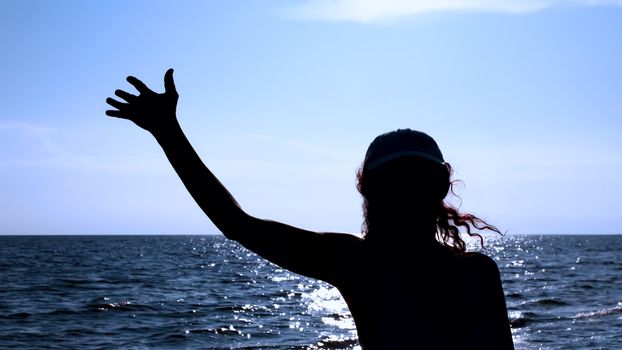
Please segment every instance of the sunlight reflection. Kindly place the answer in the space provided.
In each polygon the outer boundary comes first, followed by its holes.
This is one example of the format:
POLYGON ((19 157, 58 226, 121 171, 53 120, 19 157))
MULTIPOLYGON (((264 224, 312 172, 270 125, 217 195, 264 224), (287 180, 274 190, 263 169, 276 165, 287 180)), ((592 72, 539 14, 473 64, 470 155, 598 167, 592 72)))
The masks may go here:
POLYGON ((348 309, 346 304, 336 287, 328 287, 322 286, 317 289, 309 293, 302 293, 302 299, 308 301, 308 308, 310 312, 317 314, 321 313, 327 316, 322 317, 322 321, 328 325, 335 326, 341 329, 355 330, 355 326, 354 321, 348 309))

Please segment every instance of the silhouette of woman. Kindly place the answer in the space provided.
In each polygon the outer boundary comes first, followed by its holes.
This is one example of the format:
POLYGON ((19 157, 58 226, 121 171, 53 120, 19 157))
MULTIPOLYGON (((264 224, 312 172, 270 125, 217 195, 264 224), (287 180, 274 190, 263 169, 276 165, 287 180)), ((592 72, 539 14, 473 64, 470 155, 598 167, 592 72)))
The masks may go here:
POLYGON ((105 101, 116 109, 106 111, 106 115, 130 120, 153 135, 195 201, 223 234, 274 263, 296 273, 328 282, 338 288, 345 300, 356 323, 360 344, 363 349, 514 349, 498 267, 492 259, 480 253, 467 253, 464 242, 457 233, 461 226, 471 236, 480 236, 471 229, 488 229, 498 232, 496 228, 470 214, 461 214, 443 201, 451 187, 451 167, 446 163, 435 141, 424 133, 407 129, 399 130, 378 136, 370 145, 358 175, 358 188, 364 199, 364 237, 347 234, 312 232, 277 222, 259 219, 244 212, 228 191, 202 162, 183 133, 176 117, 177 94, 173 79, 173 70, 169 68, 164 77, 165 93, 155 93, 134 76, 126 79, 139 91, 138 96, 117 89, 114 94, 126 102, 109 98, 105 101))

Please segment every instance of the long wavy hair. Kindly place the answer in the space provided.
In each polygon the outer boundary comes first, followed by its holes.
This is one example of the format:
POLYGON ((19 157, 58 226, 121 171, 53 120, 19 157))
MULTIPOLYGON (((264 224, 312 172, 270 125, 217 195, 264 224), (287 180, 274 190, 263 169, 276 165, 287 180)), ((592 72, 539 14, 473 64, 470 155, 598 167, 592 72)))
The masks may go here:
MULTIPOLYGON (((436 240, 445 246, 458 253, 466 253, 466 244, 460 235, 460 227, 470 236, 478 238, 482 247, 484 246, 483 236, 476 231, 487 230, 502 234, 496 226, 492 225, 470 213, 461 213, 459 209, 445 201, 446 195, 450 193, 456 197, 460 198, 454 191, 454 185, 462 180, 452 180, 453 169, 449 163, 445 163, 447 172, 441 178, 441 182, 439 185, 444 193, 440 197, 438 204, 431 204, 437 208, 431 208, 431 213, 436 216, 436 240)), ((370 204, 364 187, 365 179, 364 165, 357 170, 357 188, 359 192, 363 197, 363 205, 364 221, 362 227, 362 232, 363 236, 367 236, 374 224, 373 213, 370 213, 370 204)))

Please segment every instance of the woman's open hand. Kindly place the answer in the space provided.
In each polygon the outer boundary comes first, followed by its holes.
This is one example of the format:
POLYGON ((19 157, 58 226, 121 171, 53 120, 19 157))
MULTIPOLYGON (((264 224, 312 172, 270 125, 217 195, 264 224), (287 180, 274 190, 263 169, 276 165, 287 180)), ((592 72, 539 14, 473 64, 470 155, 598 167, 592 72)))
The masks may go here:
POLYGON ((176 115, 176 107, 179 95, 176 90, 173 78, 173 69, 169 69, 165 74, 164 79, 165 93, 157 93, 148 88, 143 82, 132 76, 127 77, 127 81, 136 88, 139 93, 138 96, 129 93, 119 89, 115 91, 115 95, 126 102, 121 102, 110 97, 106 99, 107 104, 117 109, 106 111, 106 115, 130 120, 142 128, 153 134, 163 132, 177 124, 176 115))

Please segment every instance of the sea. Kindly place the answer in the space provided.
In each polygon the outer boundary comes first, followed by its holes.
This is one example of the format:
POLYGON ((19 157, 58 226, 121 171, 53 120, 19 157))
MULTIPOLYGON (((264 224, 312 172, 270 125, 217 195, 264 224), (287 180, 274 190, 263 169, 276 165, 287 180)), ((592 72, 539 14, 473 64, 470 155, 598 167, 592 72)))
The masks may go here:
MULTIPOLYGON (((338 291, 326 283, 296 275, 270 263, 222 236, 172 236, 0 236, 0 349, 359 349, 354 322, 338 291)), ((516 349, 622 349, 622 235, 507 235, 486 239, 484 249, 469 241, 469 249, 482 251, 495 259, 501 272, 513 337, 516 349)))

